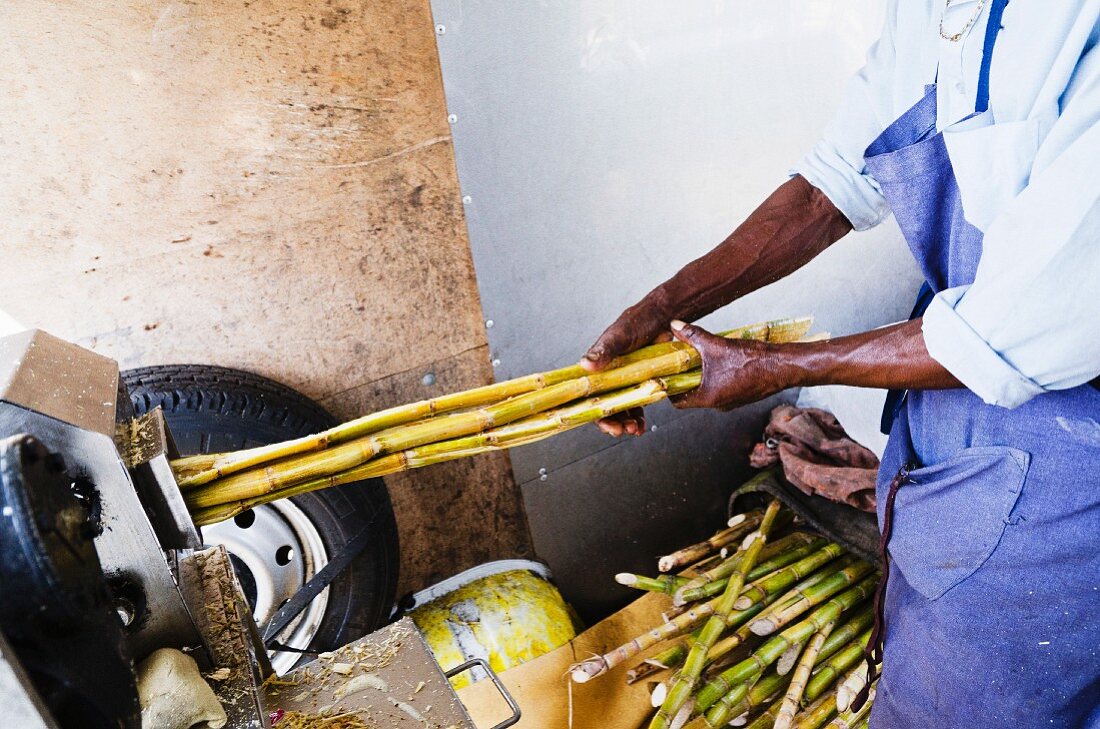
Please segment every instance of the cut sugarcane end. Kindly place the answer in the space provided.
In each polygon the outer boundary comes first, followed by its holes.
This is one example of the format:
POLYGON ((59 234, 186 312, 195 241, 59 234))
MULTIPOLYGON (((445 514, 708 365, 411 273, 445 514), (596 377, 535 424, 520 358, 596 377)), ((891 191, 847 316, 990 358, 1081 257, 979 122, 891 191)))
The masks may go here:
POLYGON ((673 719, 670 725, 670 729, 683 729, 692 715, 693 702, 687 701, 673 719))
POLYGON ((750 625, 750 631, 759 636, 766 636, 775 632, 777 628, 776 624, 769 619, 762 619, 754 622, 750 625))
POLYGON ((601 675, 608 670, 606 663, 602 658, 595 658, 575 665, 571 672, 572 680, 576 683, 585 683, 592 679, 601 675))
POLYGON ((638 583, 637 575, 630 573, 619 573, 615 575, 615 580, 618 584, 626 586, 633 586, 638 583))
POLYGON ((731 517, 728 521, 728 527, 733 527, 743 522, 747 519, 747 514, 743 513, 731 517))
POLYGON ((748 723, 748 718, 749 714, 747 712, 729 721, 729 725, 737 727, 744 726, 748 723))
POLYGON ((755 604, 753 600, 746 596, 738 597, 734 604, 734 610, 745 610, 749 608, 755 604))
POLYGON ((677 563, 675 557, 671 555, 662 556, 658 561, 658 570, 662 573, 666 573, 672 571, 677 567, 677 563))
POLYGON ((757 539, 762 538, 759 531, 758 530, 751 532, 745 537, 740 548, 741 551, 747 551, 748 549, 757 539))
POLYGON ((660 708, 662 705, 668 693, 668 684, 662 681, 655 686, 650 696, 651 706, 654 708, 660 708))
POLYGON ((777 662, 776 667, 777 674, 781 676, 785 676, 793 669, 796 664, 802 648, 802 644, 795 644, 788 648, 780 657, 777 662))

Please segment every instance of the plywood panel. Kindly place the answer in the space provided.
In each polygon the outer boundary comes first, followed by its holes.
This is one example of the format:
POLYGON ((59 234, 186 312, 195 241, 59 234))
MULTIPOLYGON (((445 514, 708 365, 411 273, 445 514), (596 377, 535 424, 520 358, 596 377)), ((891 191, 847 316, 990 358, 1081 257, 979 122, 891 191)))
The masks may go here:
MULTIPOLYGON (((438 67, 432 21, 426 0, 271 0, 192 2, 85 2, 10 0, 0 6, 0 241, 6 276, 0 306, 28 325, 41 327, 119 360, 123 367, 170 362, 205 362, 254 370, 325 399, 344 415, 355 414, 335 394, 484 348, 485 334, 467 242, 438 67)), ((487 493, 515 495, 506 464, 495 460, 466 474, 487 493)), ((459 502, 452 503, 455 523, 476 519, 459 502)), ((489 380, 489 369, 470 370, 470 385, 489 380)), ((399 499, 416 514, 422 513, 413 496, 399 499)), ((407 484, 410 494, 431 495, 415 489, 419 476, 407 484)), ((436 571, 462 566, 439 560, 436 571)))

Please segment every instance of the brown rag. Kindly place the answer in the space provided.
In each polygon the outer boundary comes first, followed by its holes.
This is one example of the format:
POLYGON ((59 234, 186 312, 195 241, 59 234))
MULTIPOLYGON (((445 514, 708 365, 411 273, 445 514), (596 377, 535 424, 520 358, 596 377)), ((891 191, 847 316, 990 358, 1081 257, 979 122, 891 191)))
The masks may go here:
POLYGON ((816 495, 866 511, 875 511, 875 487, 879 461, 875 454, 849 437, 834 415, 821 409, 804 409, 782 404, 774 409, 764 432, 764 441, 755 445, 749 463, 755 468, 765 468, 781 462, 786 480, 807 494, 816 495))

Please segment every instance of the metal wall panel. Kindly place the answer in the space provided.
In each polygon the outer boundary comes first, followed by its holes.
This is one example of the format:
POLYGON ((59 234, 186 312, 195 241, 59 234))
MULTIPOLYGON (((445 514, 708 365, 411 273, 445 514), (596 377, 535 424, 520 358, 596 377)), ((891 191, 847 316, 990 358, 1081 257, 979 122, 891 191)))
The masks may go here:
MULTIPOLYGON (((814 142, 883 22, 883 3, 877 0, 778 0, 769 3, 635 0, 593 2, 433 0, 433 12, 470 238, 498 379, 572 363, 619 312, 682 265, 715 245, 786 175, 786 171, 814 142)), ((657 432, 636 443, 617 443, 589 428, 512 452, 515 473, 523 484, 537 549, 583 614, 593 618, 629 597, 609 583, 614 571, 652 568, 651 558, 675 542, 701 535, 717 523, 739 459, 733 443, 743 448, 761 425, 766 407, 726 415, 682 413, 664 406, 651 409, 657 432)), ((840 335, 904 318, 919 280, 892 222, 871 233, 849 237, 796 275, 727 308, 703 321, 716 327, 813 312, 821 328, 840 335)))

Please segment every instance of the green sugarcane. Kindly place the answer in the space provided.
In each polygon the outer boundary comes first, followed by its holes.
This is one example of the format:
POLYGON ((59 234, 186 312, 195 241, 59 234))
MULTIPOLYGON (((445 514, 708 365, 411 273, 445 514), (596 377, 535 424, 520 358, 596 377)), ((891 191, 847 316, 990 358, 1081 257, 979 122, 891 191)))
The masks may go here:
POLYGON ((837 697, 834 692, 821 697, 796 717, 792 729, 819 729, 837 715, 837 697))
POLYGON ((727 723, 731 723, 774 697, 778 691, 782 690, 788 681, 787 677, 771 672, 756 682, 746 696, 737 701, 732 701, 731 696, 734 692, 725 696, 701 717, 704 723, 698 725, 700 729, 705 726, 709 729, 714 729, 727 723), (722 705, 725 709, 718 709, 722 705))
POLYGON ((651 577, 630 573, 618 573, 615 577, 616 583, 639 590, 667 594, 671 595, 680 587, 687 582, 687 578, 669 575, 661 575, 657 577, 651 577))
MULTIPOLYGON (((758 581, 768 576, 778 574, 781 569, 814 553, 827 543, 821 538, 790 548, 791 544, 797 544, 800 532, 782 538, 775 545, 767 544, 761 554, 762 558, 774 547, 782 546, 783 550, 771 552, 777 555, 753 568, 745 578, 753 583, 749 587, 755 586, 758 581)), ((726 575, 710 580, 693 579, 678 590, 673 596, 674 606, 712 597, 721 593, 729 581, 726 575)), ((740 553, 728 559, 732 564, 735 571, 740 559, 740 553)), ((737 601, 750 605, 755 599, 755 592, 754 599, 737 601)), ((724 567, 720 564, 717 570, 724 567)), ((742 595, 746 594, 743 589, 742 595)))
POLYGON ((761 579, 750 587, 735 603, 735 607, 740 603, 751 603, 756 602, 764 595, 784 590, 826 564, 839 557, 844 553, 844 548, 839 544, 832 542, 798 561, 775 572, 761 579))
POLYGON ((687 565, 694 563, 718 551, 729 544, 738 541, 758 526, 763 516, 762 511, 743 515, 744 519, 722 530, 705 540, 659 558, 658 563, 659 572, 666 573, 687 565))
POLYGON ((874 616, 873 606, 869 604, 853 612, 849 620, 831 633, 819 652, 817 659, 818 666, 855 639, 868 627, 872 624, 874 616))
MULTIPOLYGON (((800 532, 796 532, 766 545, 761 553, 761 562, 751 570, 746 579, 752 581, 758 580, 811 554, 826 544, 826 540, 800 532)), ((743 552, 739 552, 724 560, 722 563, 692 579, 674 595, 674 604, 679 605, 713 596, 720 593, 728 582, 728 576, 738 569, 743 552)))
POLYGON ((770 703, 765 711, 753 720, 745 729, 772 729, 775 717, 781 705, 781 698, 770 703))
POLYGON ((732 575, 714 611, 692 648, 680 672, 680 676, 673 684, 660 708, 649 725, 649 729, 666 729, 690 698, 693 689, 706 664, 707 653, 721 635, 729 626, 729 617, 733 610, 733 606, 744 584, 745 577, 754 565, 779 512, 781 505, 778 500, 772 500, 768 506, 755 538, 747 548, 737 572, 732 575))
POLYGON ((872 566, 866 562, 858 561, 841 570, 830 578, 806 589, 798 600, 780 607, 765 617, 759 618, 749 626, 755 634, 763 636, 770 635, 794 618, 846 588, 873 570, 872 566))
POLYGON ((821 695, 840 678, 840 676, 862 662, 865 647, 870 638, 871 631, 867 631, 836 653, 823 663, 816 667, 804 693, 805 701, 813 701, 821 695))
POLYGON ((855 729, 861 725, 866 726, 874 699, 876 690, 876 683, 869 690, 867 702, 857 711, 853 711, 849 710, 842 712, 834 719, 829 724, 830 729, 855 729))
MULTIPOLYGON (((775 609, 783 606, 788 595, 792 593, 801 594, 808 589, 822 582, 835 576, 839 571, 832 570, 836 563, 830 563, 824 568, 812 573, 800 582, 793 586, 789 593, 770 595, 764 599, 764 608, 756 618, 759 619, 767 616, 775 609)), ((716 643, 708 654, 708 670, 712 671, 716 669, 720 663, 722 658, 751 638, 753 634, 749 626, 745 625, 737 630, 734 634, 724 637, 716 643)))
POLYGON ((804 693, 812 668, 825 641, 834 628, 836 623, 828 623, 809 640, 795 669, 775 721, 775 729, 790 729, 804 693))
POLYGON ((872 575, 828 601, 813 611, 809 617, 769 639, 747 658, 712 678, 697 694, 695 708, 696 712, 704 712, 736 685, 756 673, 761 672, 773 663, 793 644, 805 641, 814 633, 820 630, 828 623, 836 621, 842 613, 864 599, 874 590, 878 580, 877 575, 872 575))
POLYGON ((730 719, 738 715, 733 713, 734 707, 739 705, 748 698, 750 691, 760 681, 760 673, 740 684, 720 699, 704 716, 705 726, 713 728, 721 727, 728 723, 730 719))
MULTIPOLYGON (((621 645, 606 654, 585 660, 574 665, 571 669, 571 676, 575 682, 583 683, 601 675, 618 665, 665 640, 679 636, 695 628, 712 616, 719 601, 717 598, 705 603, 697 603, 681 614, 621 645)), ((754 605, 745 610, 732 612, 729 617, 731 627, 741 626, 763 611, 768 603, 765 601, 754 605)))

